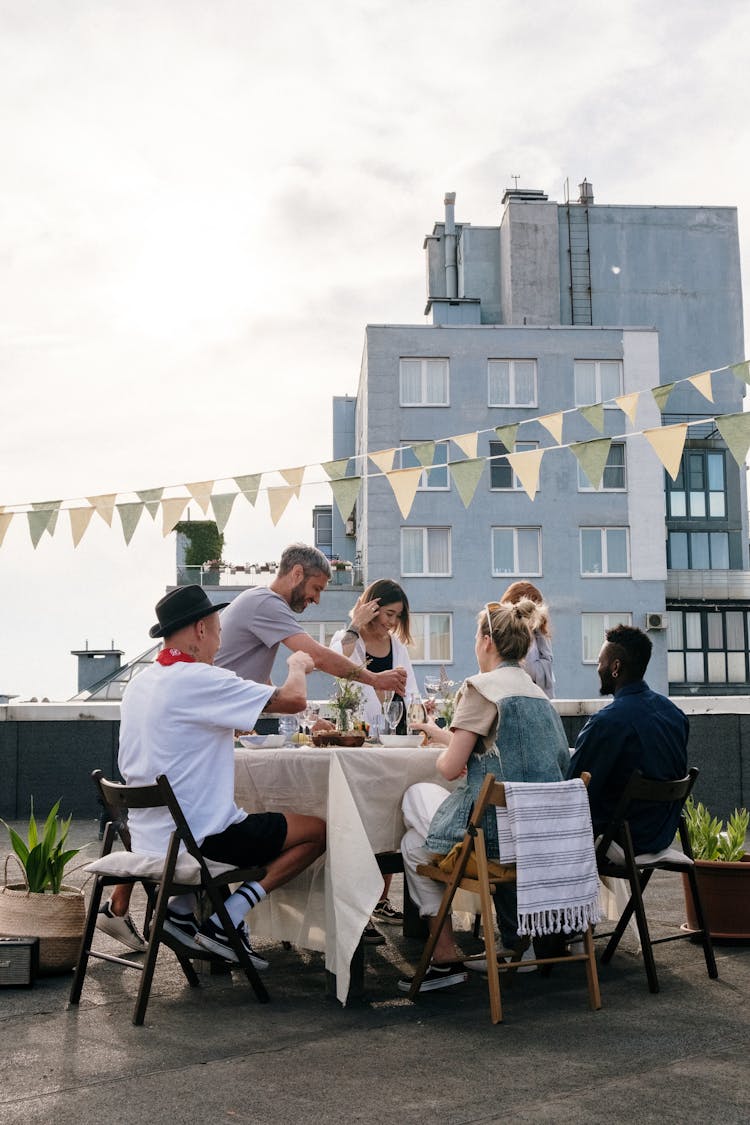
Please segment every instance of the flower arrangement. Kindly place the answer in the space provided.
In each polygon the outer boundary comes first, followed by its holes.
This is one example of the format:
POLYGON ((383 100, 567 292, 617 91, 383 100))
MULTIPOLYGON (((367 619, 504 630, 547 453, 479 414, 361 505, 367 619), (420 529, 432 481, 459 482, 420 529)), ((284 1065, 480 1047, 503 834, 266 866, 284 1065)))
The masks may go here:
POLYGON ((337 713, 338 719, 337 725, 339 730, 344 731, 348 730, 349 724, 349 713, 356 710, 362 702, 362 692, 358 684, 354 681, 353 675, 361 669, 357 669, 350 677, 336 678, 334 691, 331 697, 331 703, 337 713))

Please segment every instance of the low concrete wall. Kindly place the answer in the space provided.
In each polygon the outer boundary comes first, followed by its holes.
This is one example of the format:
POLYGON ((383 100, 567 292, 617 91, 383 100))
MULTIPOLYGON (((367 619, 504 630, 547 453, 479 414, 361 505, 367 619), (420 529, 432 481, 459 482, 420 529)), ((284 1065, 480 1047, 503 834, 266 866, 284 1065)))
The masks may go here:
MULTIPOLYGON (((44 816, 57 799, 62 797, 62 812, 79 817, 98 816, 98 806, 89 773, 99 767, 109 776, 117 776, 116 768, 120 710, 118 702, 93 704, 23 704, 0 706, 0 817, 23 820, 28 814, 32 796, 36 811, 44 816)), ((695 794, 715 815, 726 818, 735 806, 748 806, 750 797, 750 739, 750 697, 687 697, 674 700, 690 717, 689 763, 701 770, 695 794)), ((571 746, 588 716, 607 704, 607 700, 555 700, 571 746)))

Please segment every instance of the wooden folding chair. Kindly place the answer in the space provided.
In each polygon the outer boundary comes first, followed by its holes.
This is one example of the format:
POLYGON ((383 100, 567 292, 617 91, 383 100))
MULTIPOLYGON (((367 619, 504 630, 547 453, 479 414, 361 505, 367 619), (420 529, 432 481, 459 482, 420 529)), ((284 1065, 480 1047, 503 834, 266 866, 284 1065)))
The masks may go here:
MULTIPOLYGON (((490 1002, 491 1019, 494 1024, 503 1021, 499 972, 517 970, 529 940, 520 943, 510 962, 498 962, 495 938, 495 926, 492 895, 500 884, 516 882, 516 864, 504 864, 487 858, 482 821, 487 808, 507 808, 504 784, 496 782, 493 775, 488 774, 477 797, 468 826, 452 871, 444 872, 437 863, 417 865, 417 873, 445 884, 445 890, 432 933, 427 942, 409 993, 409 999, 416 1000, 424 976, 427 971, 439 933, 449 913, 457 889, 478 893, 480 899, 490 1002), (477 876, 465 874, 471 857, 475 857, 477 876)), ((585 962, 589 1006, 594 1010, 601 1008, 601 1002, 591 926, 583 934, 584 954, 570 953, 524 961, 523 966, 550 966, 557 963, 585 962)), ((586 774, 582 778, 587 785, 590 775, 586 774)))
POLYGON ((95 875, 80 953, 70 993, 70 1004, 79 1003, 90 957, 136 969, 142 974, 132 1021, 136 1026, 143 1024, 160 945, 168 945, 175 954, 191 987, 199 986, 199 980, 190 959, 195 958, 227 966, 227 961, 207 951, 192 953, 162 929, 170 896, 204 890, 218 915, 239 963, 260 1002, 267 1002, 269 997, 255 967, 247 955, 225 908, 223 890, 230 884, 264 878, 265 868, 241 868, 208 860, 200 852, 177 799, 166 776, 160 775, 152 786, 128 786, 105 780, 101 770, 95 770, 91 776, 111 818, 106 827, 101 857, 85 868, 95 875), (142 962, 94 950, 92 946, 103 891, 108 885, 143 884, 148 900, 145 929, 148 945, 142 962), (154 809, 168 808, 175 826, 164 858, 133 852, 127 824, 128 809, 154 809), (125 850, 112 850, 119 839, 125 850))
POLYGON ((716 980, 718 974, 711 939, 706 923, 695 873, 692 851, 684 817, 681 813, 678 829, 682 850, 667 848, 658 853, 635 855, 629 819, 634 802, 685 804, 700 771, 693 766, 685 778, 665 781, 645 778, 638 769, 631 775, 610 823, 597 841, 596 852, 599 876, 627 880, 630 890, 630 898, 614 930, 597 934, 597 938, 610 938, 601 959, 603 964, 610 962, 631 917, 635 913, 649 989, 653 994, 660 991, 652 947, 663 942, 692 938, 700 939, 709 977, 716 980), (682 931, 655 939, 650 937, 643 899, 643 894, 655 870, 684 874, 692 897, 694 913, 699 925, 698 931, 682 931))

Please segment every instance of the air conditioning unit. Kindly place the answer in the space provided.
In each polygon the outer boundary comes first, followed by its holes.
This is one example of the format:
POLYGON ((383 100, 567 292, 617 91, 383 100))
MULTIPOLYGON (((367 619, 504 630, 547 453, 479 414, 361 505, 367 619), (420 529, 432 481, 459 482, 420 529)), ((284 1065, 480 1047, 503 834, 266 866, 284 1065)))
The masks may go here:
POLYGON ((647 631, 666 630, 668 623, 666 613, 658 612, 647 612, 645 615, 645 627, 647 631))

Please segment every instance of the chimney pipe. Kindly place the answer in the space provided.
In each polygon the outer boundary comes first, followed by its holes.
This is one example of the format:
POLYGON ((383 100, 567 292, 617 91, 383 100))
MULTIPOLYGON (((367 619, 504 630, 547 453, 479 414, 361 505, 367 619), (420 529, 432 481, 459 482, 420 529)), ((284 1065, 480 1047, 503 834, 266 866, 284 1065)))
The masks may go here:
POLYGON ((444 199, 445 213, 445 240, 444 244, 446 288, 446 297, 451 298, 457 298, 457 267, 455 221, 455 192, 447 192, 444 199))
POLYGON ((594 204, 594 198, 593 187, 585 178, 579 186, 579 198, 578 202, 581 204, 592 205, 594 204))

